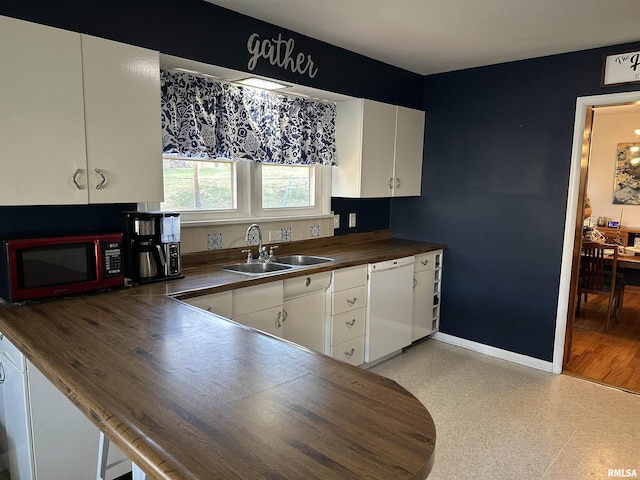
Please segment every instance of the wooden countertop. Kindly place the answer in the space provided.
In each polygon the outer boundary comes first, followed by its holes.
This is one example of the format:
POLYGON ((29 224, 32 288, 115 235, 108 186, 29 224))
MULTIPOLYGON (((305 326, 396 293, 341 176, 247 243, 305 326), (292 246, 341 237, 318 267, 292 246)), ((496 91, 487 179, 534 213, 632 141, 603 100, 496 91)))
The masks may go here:
MULTIPOLYGON (((297 347, 169 298, 170 293, 190 295, 190 290, 210 291, 265 281, 244 275, 224 272, 214 265, 200 265, 188 268, 184 279, 93 295, 45 301, 26 305, 0 305, 0 330, 131 459, 153 479, 169 479, 362 478, 425 479, 433 464, 436 434, 434 423, 426 407, 398 384, 376 374, 297 347)), ((340 247, 338 243, 312 252, 337 258, 333 268, 410 255, 445 246, 384 238, 340 247)))

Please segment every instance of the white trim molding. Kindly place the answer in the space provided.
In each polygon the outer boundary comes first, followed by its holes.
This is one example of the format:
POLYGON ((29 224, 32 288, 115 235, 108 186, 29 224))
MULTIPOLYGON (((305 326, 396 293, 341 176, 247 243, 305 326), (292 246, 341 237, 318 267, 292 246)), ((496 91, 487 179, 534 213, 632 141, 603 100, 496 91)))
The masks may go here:
POLYGON ((562 373, 562 369, 566 331, 571 272, 573 260, 573 248, 580 177, 580 168, 587 107, 640 103, 640 91, 582 97, 577 97, 570 173, 566 209, 563 249, 558 297, 552 373, 562 373))
POLYGON ((439 332, 437 332, 431 337, 435 340, 464 348, 480 353, 529 367, 548 372, 552 372, 552 362, 545 361, 528 356, 501 349, 462 338, 439 332))

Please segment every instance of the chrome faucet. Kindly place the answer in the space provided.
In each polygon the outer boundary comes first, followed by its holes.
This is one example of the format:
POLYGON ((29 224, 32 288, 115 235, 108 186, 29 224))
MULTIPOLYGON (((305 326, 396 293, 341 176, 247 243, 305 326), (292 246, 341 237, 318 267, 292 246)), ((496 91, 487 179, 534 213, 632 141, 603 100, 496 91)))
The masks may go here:
MULTIPOLYGON (((251 232, 254 228, 257 229, 259 242, 258 249, 258 255, 256 258, 260 261, 265 261, 265 253, 266 247, 263 247, 262 242, 262 233, 260 228, 258 224, 254 223, 249 226, 246 232, 245 239, 249 245, 249 236, 251 232)), ((251 254, 249 250, 249 257, 251 257, 251 254)))

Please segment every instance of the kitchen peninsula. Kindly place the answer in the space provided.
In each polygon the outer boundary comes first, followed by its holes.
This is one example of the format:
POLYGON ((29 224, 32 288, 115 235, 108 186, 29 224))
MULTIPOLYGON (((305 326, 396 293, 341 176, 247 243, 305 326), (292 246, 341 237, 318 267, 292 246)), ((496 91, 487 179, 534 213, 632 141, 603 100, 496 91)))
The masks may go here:
MULTIPOLYGON (((62 392, 130 458, 152 479, 273 478, 427 478, 433 463, 436 436, 434 423, 427 409, 416 398, 393 381, 290 344, 180 302, 171 296, 186 296, 265 280, 222 271, 215 265, 200 264, 186 270, 184 279, 95 295, 40 302, 24 306, 0 305, 0 331, 62 392)), ((314 246, 313 254, 331 255, 336 261, 330 266, 313 267, 314 272, 398 257, 445 247, 440 245, 383 238, 367 242, 314 246)))

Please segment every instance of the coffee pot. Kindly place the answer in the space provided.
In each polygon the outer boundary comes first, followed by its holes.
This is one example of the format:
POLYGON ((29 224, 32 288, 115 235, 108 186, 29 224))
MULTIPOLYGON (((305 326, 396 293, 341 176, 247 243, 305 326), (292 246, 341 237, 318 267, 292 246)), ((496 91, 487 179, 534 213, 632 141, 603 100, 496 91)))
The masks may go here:
POLYGON ((180 253, 180 230, 179 213, 173 212, 122 212, 120 218, 125 244, 125 276, 131 279, 132 283, 146 283, 182 277, 180 253))

